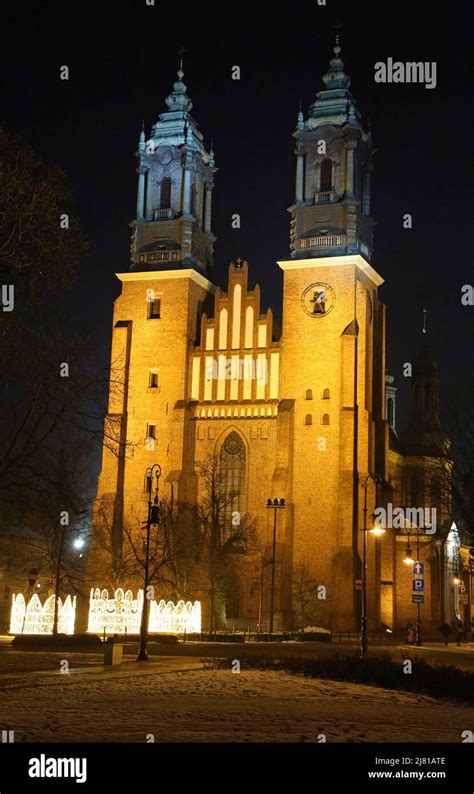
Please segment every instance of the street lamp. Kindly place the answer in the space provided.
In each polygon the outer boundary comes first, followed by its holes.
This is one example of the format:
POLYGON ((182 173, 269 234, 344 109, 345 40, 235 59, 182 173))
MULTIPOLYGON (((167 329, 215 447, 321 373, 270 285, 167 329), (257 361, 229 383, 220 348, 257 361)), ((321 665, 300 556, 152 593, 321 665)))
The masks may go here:
POLYGON ((273 542, 272 557, 272 567, 271 590, 270 617, 269 628, 269 633, 273 634, 274 610, 275 577, 276 546, 277 509, 284 509, 286 506, 285 499, 280 499, 276 498, 274 499, 268 498, 265 508, 274 510, 273 542))
POLYGON ((148 592, 149 576, 149 556, 150 536, 151 526, 158 526, 160 523, 160 506, 158 498, 158 493, 159 479, 161 475, 161 468, 158 464, 154 464, 151 468, 147 470, 147 477, 149 478, 150 486, 148 505, 148 514, 146 524, 146 532, 145 565, 143 599, 140 632, 140 645, 137 657, 137 661, 143 662, 148 660, 147 648, 148 630, 149 606, 148 592), (154 473, 156 477, 156 488, 154 500, 152 504, 152 486, 154 473))
POLYGON ((380 527, 367 529, 367 499, 368 487, 371 480, 374 484, 376 489, 382 483, 378 475, 370 474, 366 477, 360 478, 360 484, 364 491, 364 503, 363 512, 364 516, 363 535, 363 554, 362 577, 362 615, 361 626, 360 649, 360 655, 362 659, 366 658, 368 650, 367 601, 367 535, 368 531, 375 535, 379 535, 383 534, 385 530, 380 527))

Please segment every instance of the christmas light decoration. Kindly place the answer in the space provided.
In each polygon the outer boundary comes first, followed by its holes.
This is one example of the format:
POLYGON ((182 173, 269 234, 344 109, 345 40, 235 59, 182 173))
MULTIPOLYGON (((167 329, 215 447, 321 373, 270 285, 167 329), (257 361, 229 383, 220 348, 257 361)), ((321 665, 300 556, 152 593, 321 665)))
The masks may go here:
MULTIPOLYGON (((49 596, 43 606, 38 594, 34 593, 27 605, 23 594, 13 595, 9 631, 13 634, 52 634, 54 618, 54 595, 49 596)), ((74 634, 76 595, 72 599, 69 594, 64 602, 59 597, 58 602, 58 634, 74 634)))
MULTIPOLYGON (((109 598, 107 589, 91 588, 88 628, 88 633, 111 634, 138 634, 140 630, 140 624, 143 601, 143 590, 138 591, 138 597, 134 599, 131 589, 125 592, 122 588, 116 589, 114 598, 109 598)), ((199 601, 193 602, 180 600, 177 604, 162 600, 158 602, 150 600, 150 610, 148 630, 151 633, 199 633, 201 629, 201 605, 199 601)))

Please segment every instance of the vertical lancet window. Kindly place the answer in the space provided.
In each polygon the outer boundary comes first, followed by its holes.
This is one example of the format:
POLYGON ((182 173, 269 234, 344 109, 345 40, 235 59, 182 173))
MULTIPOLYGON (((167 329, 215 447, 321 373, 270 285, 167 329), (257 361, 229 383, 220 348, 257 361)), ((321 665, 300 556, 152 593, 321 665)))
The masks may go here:
POLYGON ((246 450, 242 439, 234 430, 225 439, 220 452, 220 473, 221 471, 225 521, 230 523, 232 519, 232 513, 236 511, 241 513, 245 512, 245 508, 246 490, 245 486, 246 462, 246 450))

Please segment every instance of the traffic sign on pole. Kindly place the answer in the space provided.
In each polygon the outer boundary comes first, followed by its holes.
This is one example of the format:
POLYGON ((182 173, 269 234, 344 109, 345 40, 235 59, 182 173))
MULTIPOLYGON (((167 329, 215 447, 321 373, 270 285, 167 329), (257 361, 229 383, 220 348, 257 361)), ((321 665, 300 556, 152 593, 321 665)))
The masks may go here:
POLYGON ((424 594, 422 593, 415 593, 415 591, 412 595, 412 602, 415 603, 424 603, 424 594))
POLYGON ((413 582, 413 591, 416 592, 423 592, 424 590, 424 580, 422 579, 414 579, 413 582))
POLYGON ((413 574, 416 575, 424 575, 424 563, 422 563, 417 561, 413 563, 413 574))

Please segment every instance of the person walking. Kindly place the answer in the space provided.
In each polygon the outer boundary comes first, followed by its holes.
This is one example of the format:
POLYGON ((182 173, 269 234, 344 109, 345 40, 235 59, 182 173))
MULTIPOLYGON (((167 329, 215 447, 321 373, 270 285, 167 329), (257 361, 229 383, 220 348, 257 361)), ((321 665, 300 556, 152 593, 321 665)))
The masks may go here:
POLYGON ((407 643, 412 644, 414 643, 415 637, 413 626, 410 620, 407 622, 406 629, 407 643))
POLYGON ((464 626, 460 618, 456 616, 455 623, 455 630, 457 646, 461 646, 464 632, 464 626))
POLYGON ((443 635, 444 641, 444 645, 448 647, 449 637, 452 632, 452 628, 448 623, 444 622, 439 628, 440 633, 443 635))

